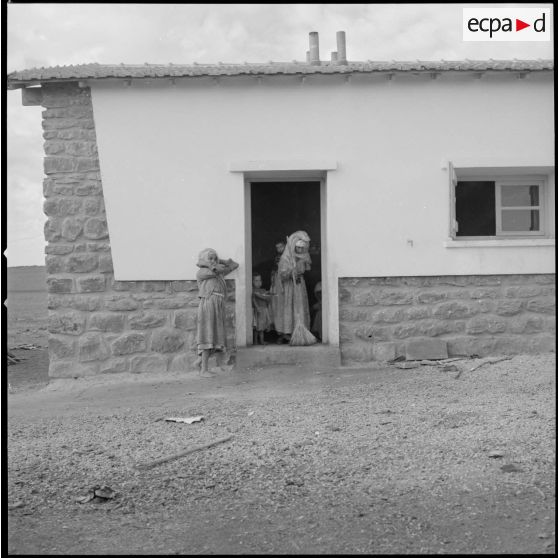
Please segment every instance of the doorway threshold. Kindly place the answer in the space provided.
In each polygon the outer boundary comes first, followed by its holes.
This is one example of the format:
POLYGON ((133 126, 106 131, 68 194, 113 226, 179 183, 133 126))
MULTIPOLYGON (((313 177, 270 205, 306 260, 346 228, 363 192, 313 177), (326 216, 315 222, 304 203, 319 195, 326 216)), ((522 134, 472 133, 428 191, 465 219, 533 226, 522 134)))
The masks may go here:
POLYGON ((236 369, 250 368, 283 365, 290 365, 295 366, 299 365, 312 366, 318 368, 340 366, 340 352, 339 347, 323 344, 316 344, 309 346, 273 345, 241 347, 237 348, 236 355, 236 369))

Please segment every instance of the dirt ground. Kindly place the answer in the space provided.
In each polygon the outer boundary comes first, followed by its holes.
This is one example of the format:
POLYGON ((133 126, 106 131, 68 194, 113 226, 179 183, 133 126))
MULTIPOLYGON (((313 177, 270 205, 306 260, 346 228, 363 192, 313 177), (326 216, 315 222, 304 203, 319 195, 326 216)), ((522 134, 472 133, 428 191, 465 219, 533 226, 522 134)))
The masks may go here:
POLYGON ((555 354, 521 356, 491 364, 481 359, 456 361, 447 366, 424 365, 411 370, 387 366, 329 369, 273 368, 222 372, 216 379, 199 379, 195 374, 139 375, 127 374, 46 382, 46 350, 18 352, 28 360, 8 368, 8 550, 10 554, 372 554, 555 553, 555 354), (230 440, 147 469, 138 466, 227 436, 230 440), (165 421, 170 417, 199 416, 204 420, 191 424, 165 421), (89 491, 100 486, 110 487, 102 498, 89 491))

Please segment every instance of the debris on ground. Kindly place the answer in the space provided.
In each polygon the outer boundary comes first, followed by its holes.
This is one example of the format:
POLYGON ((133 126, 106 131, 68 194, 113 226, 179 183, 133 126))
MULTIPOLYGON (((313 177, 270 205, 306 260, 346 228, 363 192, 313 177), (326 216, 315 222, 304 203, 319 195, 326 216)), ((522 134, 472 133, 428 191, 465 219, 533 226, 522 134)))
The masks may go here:
MULTIPOLYGON (((469 371, 470 372, 474 371, 486 365, 490 364, 495 364, 495 363, 512 359, 512 356, 506 356, 502 357, 490 358, 485 359, 480 363, 470 368, 469 371)), ((463 370, 462 368, 456 376, 455 379, 457 379, 462 375, 463 370)))
POLYGON ((116 492, 109 487, 105 485, 97 485, 91 488, 85 496, 77 498, 76 502, 80 503, 97 502, 105 502, 108 500, 112 500, 117 496, 116 492))
POLYGON ((226 442, 232 438, 232 435, 219 439, 212 442, 190 448, 178 453, 149 462, 137 464, 135 468, 140 470, 149 469, 158 465, 172 461, 183 457, 191 453, 204 449, 206 449, 215 445, 226 442))
POLYGON ((522 472, 522 469, 521 469, 511 462, 510 464, 506 464, 501 467, 502 471, 507 473, 518 472, 522 472))
POLYGON ((502 452, 498 451, 490 451, 488 455, 489 458, 501 458, 505 455, 502 452))
POLYGON ((43 348, 39 345, 31 344, 27 343, 29 344, 19 344, 10 348, 10 350, 34 350, 41 349, 43 348))
POLYGON ((193 417, 169 417, 164 420, 168 422, 173 422, 191 424, 196 422, 200 422, 205 419, 204 418, 203 416, 197 416, 193 417))
POLYGON ((16 356, 12 353, 8 351, 7 354, 8 365, 11 365, 16 364, 22 361, 27 360, 25 358, 16 356))

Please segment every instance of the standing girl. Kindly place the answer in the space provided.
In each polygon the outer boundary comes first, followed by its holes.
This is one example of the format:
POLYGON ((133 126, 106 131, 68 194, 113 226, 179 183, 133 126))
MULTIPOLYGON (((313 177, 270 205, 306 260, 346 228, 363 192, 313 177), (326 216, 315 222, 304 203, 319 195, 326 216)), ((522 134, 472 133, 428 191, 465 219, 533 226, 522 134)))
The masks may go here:
POLYGON ((215 376, 208 369, 208 362, 210 354, 215 354, 218 366, 223 366, 226 347, 225 304, 227 292, 224 276, 238 268, 238 264, 231 259, 225 260, 220 260, 215 250, 210 248, 200 251, 197 265, 199 269, 196 276, 199 291, 198 296, 200 300, 198 309, 197 332, 197 350, 199 357, 196 363, 199 367, 200 376, 207 377, 215 376))

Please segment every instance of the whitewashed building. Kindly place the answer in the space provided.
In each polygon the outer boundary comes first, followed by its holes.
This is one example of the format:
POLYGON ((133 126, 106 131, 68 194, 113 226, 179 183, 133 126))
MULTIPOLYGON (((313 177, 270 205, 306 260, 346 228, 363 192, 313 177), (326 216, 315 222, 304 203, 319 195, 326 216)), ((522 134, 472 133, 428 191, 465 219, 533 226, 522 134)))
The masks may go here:
POLYGON ((552 61, 347 62, 343 32, 331 61, 320 61, 315 33, 306 62, 228 65, 80 65, 18 71, 8 75, 8 88, 22 88, 24 105, 42 105, 45 148, 46 261, 49 291, 51 376, 75 376, 102 372, 187 369, 195 356, 196 254, 208 245, 241 264, 230 277, 229 321, 232 345, 239 349, 252 345, 251 271, 273 255, 274 240, 302 228, 310 233, 315 264, 309 287, 321 280, 323 288, 323 345, 309 350, 339 354, 343 363, 388 360, 405 355, 409 343, 433 338, 443 343, 450 355, 482 355, 555 350, 555 225, 553 67, 552 61))

